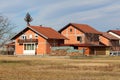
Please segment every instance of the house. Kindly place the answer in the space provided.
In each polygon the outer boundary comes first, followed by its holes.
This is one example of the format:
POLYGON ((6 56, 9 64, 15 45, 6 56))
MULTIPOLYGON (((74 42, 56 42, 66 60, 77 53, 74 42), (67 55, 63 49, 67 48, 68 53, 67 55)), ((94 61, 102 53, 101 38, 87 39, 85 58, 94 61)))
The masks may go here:
POLYGON ((51 50, 51 47, 55 46, 59 46, 60 44, 64 44, 64 40, 66 39, 68 39, 53 29, 49 27, 37 26, 27 26, 27 27, 14 36, 14 37, 11 39, 15 41, 15 55, 42 55, 49 54, 51 50))
POLYGON ((120 44, 120 30, 111 30, 107 31, 108 33, 118 38, 119 38, 119 46, 120 44))
POLYGON ((113 35, 106 32, 103 32, 101 36, 100 37, 100 42, 107 46, 110 46, 111 47, 111 51, 120 51, 120 47, 119 42, 120 39, 118 37, 114 36, 113 35))
POLYGON ((108 51, 109 47, 105 46, 105 45, 100 43, 99 40, 99 36, 102 35, 101 32, 98 31, 90 26, 86 24, 68 23, 70 24, 68 24, 58 31, 62 34, 62 35, 68 38, 68 40, 65 40, 64 45, 65 46, 72 46, 75 48, 73 49, 84 50, 84 55, 104 55, 109 53, 108 51))
POLYGON ((120 55, 120 34, 120 30, 110 30, 106 32, 108 32, 108 33, 118 38, 119 38, 119 41, 116 42, 116 46, 113 50, 112 48, 111 54, 114 55, 120 55))
POLYGON ((119 38, 120 40, 120 30, 111 30, 107 31, 108 33, 119 38))

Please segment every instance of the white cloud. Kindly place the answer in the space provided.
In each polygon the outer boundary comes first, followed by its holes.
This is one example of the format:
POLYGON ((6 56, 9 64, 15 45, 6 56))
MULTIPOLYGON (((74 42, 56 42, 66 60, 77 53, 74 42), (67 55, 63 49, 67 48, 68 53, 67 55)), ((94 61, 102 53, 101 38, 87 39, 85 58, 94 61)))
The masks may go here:
MULTIPOLYGON (((58 28, 54 26, 56 26, 60 27, 70 22, 89 22, 87 23, 94 22, 91 24, 96 24, 104 21, 106 18, 106 22, 108 21, 107 25, 108 24, 112 24, 113 23, 107 20, 112 19, 115 17, 112 15, 115 15, 119 17, 120 15, 116 13, 120 13, 120 2, 116 0, 117 1, 113 0, 46 0, 48 1, 44 0, 10 0, 8 3, 8 0, 1 0, 0 3, 1 3, 0 8, 0 12, 1 12, 9 17, 15 24, 20 25, 26 25, 23 19, 26 13, 26 12, 30 12, 34 20, 32 23, 33 24, 38 25, 43 24, 49 26, 49 25, 55 27, 53 28, 58 28), (103 18, 104 20, 102 20, 103 18)), ((120 22, 120 19, 116 19, 119 20, 120 22)))

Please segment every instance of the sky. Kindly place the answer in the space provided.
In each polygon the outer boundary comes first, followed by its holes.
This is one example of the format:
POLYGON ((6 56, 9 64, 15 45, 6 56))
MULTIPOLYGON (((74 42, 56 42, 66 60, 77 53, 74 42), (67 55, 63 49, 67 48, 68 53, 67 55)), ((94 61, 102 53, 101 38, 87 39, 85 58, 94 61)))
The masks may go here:
POLYGON ((8 17, 9 21, 15 25, 16 26, 15 31, 20 31, 26 27, 26 23, 24 20, 26 14, 28 11, 33 19, 33 21, 29 24, 34 25, 41 25, 53 28, 53 29, 58 30, 60 29, 69 23, 76 23, 83 24, 87 24, 100 31, 105 31, 103 32, 113 29, 120 29, 120 0, 0 0, 0 14, 5 16, 8 17))

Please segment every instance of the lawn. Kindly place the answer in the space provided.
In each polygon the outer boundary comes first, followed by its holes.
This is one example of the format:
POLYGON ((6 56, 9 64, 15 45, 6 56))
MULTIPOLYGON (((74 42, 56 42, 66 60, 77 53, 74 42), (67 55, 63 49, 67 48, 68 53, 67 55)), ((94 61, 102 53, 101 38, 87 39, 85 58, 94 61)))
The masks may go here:
POLYGON ((31 56, 0 56, 0 80, 120 80, 120 57, 87 57, 81 58, 83 57, 76 59, 65 58, 59 57, 49 57, 31 56))

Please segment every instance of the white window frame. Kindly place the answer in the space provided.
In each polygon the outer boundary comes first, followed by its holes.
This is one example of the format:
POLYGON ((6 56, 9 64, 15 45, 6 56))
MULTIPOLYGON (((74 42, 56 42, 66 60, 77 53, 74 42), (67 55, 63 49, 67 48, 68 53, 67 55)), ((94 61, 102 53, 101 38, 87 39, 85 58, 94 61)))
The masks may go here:
POLYGON ((23 54, 26 55, 35 55, 36 48, 36 44, 34 43, 25 43, 23 45, 23 54), (25 44, 27 45, 30 44, 31 46, 31 50, 27 49, 25 51, 25 44), (34 49, 32 51, 32 44, 34 45, 34 49))
POLYGON ((24 33, 21 37, 21 39, 25 40, 26 38, 27 40, 27 37, 24 33))

